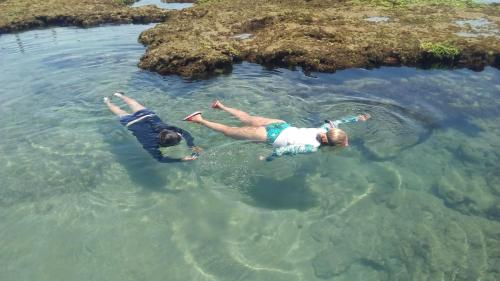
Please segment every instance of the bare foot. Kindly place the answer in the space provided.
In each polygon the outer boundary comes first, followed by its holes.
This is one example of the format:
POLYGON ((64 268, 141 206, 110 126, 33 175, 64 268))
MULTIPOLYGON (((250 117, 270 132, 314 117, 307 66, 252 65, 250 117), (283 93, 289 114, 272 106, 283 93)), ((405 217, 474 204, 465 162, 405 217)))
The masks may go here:
POLYGON ((113 94, 115 96, 120 98, 124 96, 125 95, 121 92, 117 92, 113 94))
POLYGON ((214 100, 211 105, 212 108, 215 109, 222 109, 223 105, 219 100, 214 100))
POLYGON ((107 96, 103 98, 103 102, 106 104, 110 103, 110 101, 109 96, 108 98, 107 96))

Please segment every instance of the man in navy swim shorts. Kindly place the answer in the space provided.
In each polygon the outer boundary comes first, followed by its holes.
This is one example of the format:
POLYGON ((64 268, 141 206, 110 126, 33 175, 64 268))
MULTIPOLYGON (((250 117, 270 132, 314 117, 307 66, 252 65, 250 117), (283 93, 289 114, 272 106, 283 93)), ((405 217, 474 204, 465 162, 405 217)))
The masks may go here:
POLYGON ((152 111, 146 108, 135 100, 126 96, 122 92, 118 92, 113 95, 123 100, 128 105, 132 112, 132 114, 125 111, 110 101, 109 97, 104 97, 104 102, 108 107, 111 112, 118 116, 121 124, 127 127, 142 145, 144 149, 150 153, 157 161, 164 163, 168 163, 185 161, 189 161, 197 159, 200 149, 194 145, 194 138, 186 131, 180 128, 163 123, 161 119, 152 111), (192 155, 181 158, 172 158, 161 154, 160 147, 166 147, 178 145, 183 138, 186 142, 187 146, 193 151, 192 155))

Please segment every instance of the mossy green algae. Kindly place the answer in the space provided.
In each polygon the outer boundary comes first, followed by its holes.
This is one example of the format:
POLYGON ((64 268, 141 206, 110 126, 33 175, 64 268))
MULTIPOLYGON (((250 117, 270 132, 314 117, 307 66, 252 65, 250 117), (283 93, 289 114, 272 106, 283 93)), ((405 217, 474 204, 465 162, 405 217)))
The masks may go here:
POLYGON ((459 56, 460 52, 459 49, 451 44, 447 43, 441 43, 425 42, 420 44, 420 47, 426 52, 433 55, 435 57, 439 59, 450 59, 452 60, 459 56))

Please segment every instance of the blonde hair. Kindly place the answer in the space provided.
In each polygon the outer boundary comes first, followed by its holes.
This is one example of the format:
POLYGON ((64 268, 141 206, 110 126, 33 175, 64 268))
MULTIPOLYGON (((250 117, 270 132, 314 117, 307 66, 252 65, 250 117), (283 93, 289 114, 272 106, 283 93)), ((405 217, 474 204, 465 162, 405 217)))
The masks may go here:
POLYGON ((343 130, 335 128, 332 128, 332 129, 328 131, 326 135, 327 135, 328 142, 330 146, 334 146, 343 147, 347 146, 347 135, 343 130))

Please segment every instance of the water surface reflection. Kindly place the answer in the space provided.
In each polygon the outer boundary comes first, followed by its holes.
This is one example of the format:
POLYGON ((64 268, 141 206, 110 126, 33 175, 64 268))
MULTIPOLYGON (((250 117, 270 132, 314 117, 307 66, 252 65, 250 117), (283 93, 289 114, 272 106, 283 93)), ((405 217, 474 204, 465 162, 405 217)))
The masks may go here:
POLYGON ((137 68, 137 62, 145 48, 136 42, 138 34, 153 25, 125 25, 84 29, 56 28, 0 36, 0 114, 0 176, 2 183, 0 190, 0 259, 2 280, 104 279, 190 280, 498 280, 495 249, 500 248, 500 196, 498 175, 500 151, 500 72, 492 67, 480 72, 465 70, 421 70, 409 68, 352 69, 331 74, 316 73, 306 77, 302 72, 268 68, 246 63, 236 65, 232 74, 199 81, 187 81, 175 76, 163 77, 137 68), (374 118, 366 123, 346 126, 352 145, 345 150, 325 149, 318 153, 261 162, 257 156, 270 154, 269 146, 232 140, 201 127, 179 121, 189 112, 202 109, 208 118, 234 125, 240 124, 223 112, 209 110, 208 106, 214 98, 251 113, 284 119, 297 126, 319 126, 325 119, 368 111, 374 118), (205 150, 198 162, 179 165, 161 165, 152 160, 102 104, 102 97, 120 89, 157 112, 165 121, 189 130, 205 150))

